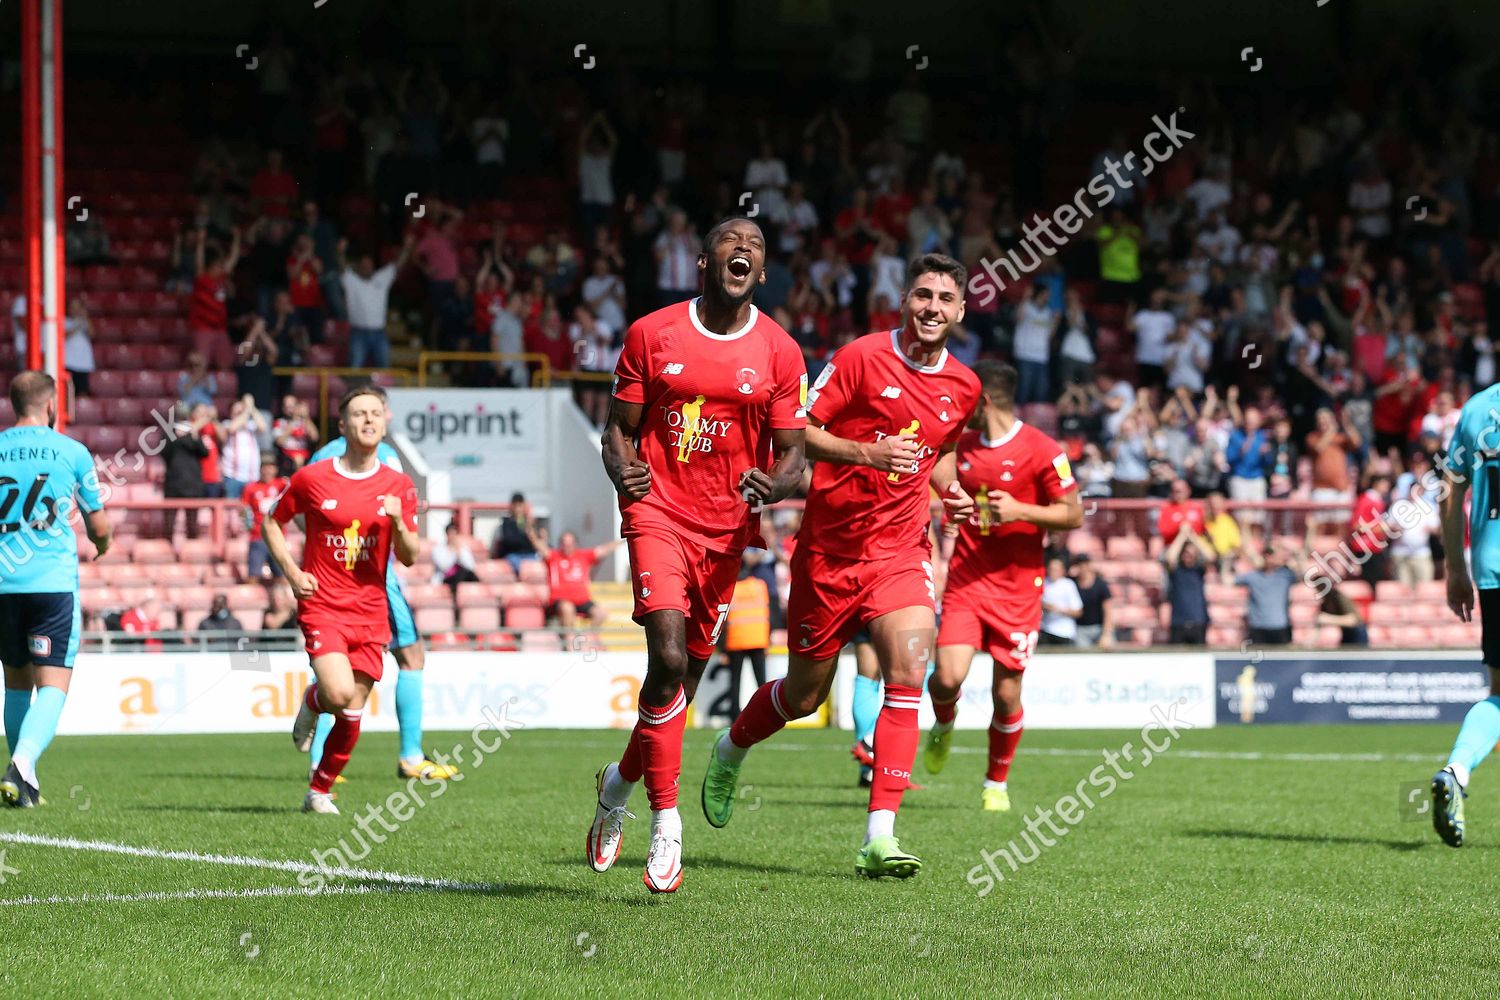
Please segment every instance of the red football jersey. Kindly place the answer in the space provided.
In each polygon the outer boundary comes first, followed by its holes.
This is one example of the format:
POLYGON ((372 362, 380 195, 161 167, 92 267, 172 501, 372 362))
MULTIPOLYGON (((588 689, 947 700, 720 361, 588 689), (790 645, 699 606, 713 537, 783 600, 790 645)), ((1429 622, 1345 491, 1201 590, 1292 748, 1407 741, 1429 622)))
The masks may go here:
POLYGON ((772 429, 804 428, 807 376, 799 347, 778 324, 753 307, 745 327, 726 335, 716 335, 700 325, 696 298, 648 314, 630 326, 615 372, 613 394, 624 402, 643 404, 637 451, 652 473, 648 496, 634 503, 621 496, 622 532, 627 538, 645 521, 666 522, 674 530, 719 553, 738 551, 753 537, 759 521, 737 488, 742 473, 752 468, 771 469, 772 429))
POLYGON ((884 473, 868 467, 821 462, 816 463, 798 541, 824 554, 853 559, 887 555, 909 548, 927 548, 931 495, 929 477, 943 449, 957 442, 982 392, 976 375, 945 350, 934 364, 924 367, 909 361, 898 348, 899 331, 882 331, 859 338, 837 351, 822 371, 808 395, 808 421, 843 439, 873 443, 893 434, 914 438, 919 446, 918 473, 884 473))
POLYGON ((579 607, 591 600, 589 581, 592 568, 598 560, 592 549, 576 549, 566 556, 561 550, 550 550, 546 561, 548 566, 550 598, 553 602, 566 600, 579 607))
POLYGON ((290 485, 269 514, 283 525, 299 514, 304 515, 303 570, 312 574, 319 586, 316 592, 298 605, 302 620, 333 620, 364 629, 388 639, 387 570, 394 532, 382 500, 385 495, 401 496, 403 520, 415 531, 417 496, 412 479, 382 463, 357 476, 346 471, 342 457, 302 467, 292 476, 290 485))
POLYGON ((965 434, 958 444, 957 455, 960 486, 976 500, 975 516, 961 526, 949 565, 945 600, 962 593, 969 603, 1039 606, 1045 573, 1045 529, 1027 522, 1000 523, 987 499, 989 490, 1003 490, 1020 502, 1045 506, 1061 499, 1077 486, 1062 446, 1042 432, 1018 420, 1001 440, 990 442, 977 430, 965 434))

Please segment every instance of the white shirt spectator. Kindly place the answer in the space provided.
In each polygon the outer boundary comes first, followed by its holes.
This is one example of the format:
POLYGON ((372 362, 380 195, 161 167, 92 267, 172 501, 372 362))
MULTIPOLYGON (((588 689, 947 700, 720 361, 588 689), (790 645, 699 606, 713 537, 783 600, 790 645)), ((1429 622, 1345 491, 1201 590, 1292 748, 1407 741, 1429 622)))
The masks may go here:
POLYGON ((462 543, 456 547, 449 546, 446 539, 434 543, 431 554, 434 572, 431 582, 435 584, 443 583, 447 574, 456 564, 472 572, 476 571, 475 557, 469 546, 462 543))
POLYGON ((81 321, 67 318, 64 323, 65 334, 64 353, 65 366, 68 371, 84 373, 93 373, 96 369, 92 340, 87 333, 87 325, 81 321))
POLYGON ((1017 360, 1046 364, 1050 359, 1050 341, 1057 317, 1053 310, 1035 305, 1033 300, 1027 298, 1020 305, 1014 337, 1014 353, 1017 360))
POLYGON ((1355 229, 1362 234, 1374 239, 1381 239, 1391 232, 1390 208, 1392 201, 1392 189, 1389 181, 1382 177, 1371 183, 1365 182, 1363 178, 1356 179, 1349 188, 1348 203, 1356 216, 1355 229))
POLYGON ((903 258, 897 255, 877 254, 872 259, 872 294, 877 301, 883 295, 892 303, 901 303, 907 265, 903 258))
POLYGON ((1407 500, 1416 513, 1404 513, 1399 522, 1393 519, 1393 523, 1410 525, 1391 543, 1391 554, 1396 557, 1431 556, 1430 537, 1440 530, 1440 521, 1433 499, 1424 495, 1420 500, 1414 499, 1407 500))
POLYGON ((579 155, 579 167, 580 203, 610 206, 614 204, 615 198, 611 175, 612 165, 612 155, 608 153, 597 155, 584 152, 579 155))
POLYGON ((675 291, 694 289, 698 287, 697 261, 699 241, 692 233, 685 231, 674 236, 669 230, 664 230, 656 239, 654 247, 666 251, 659 259, 657 285, 658 289, 675 291))
POLYGON ((1421 434, 1431 433, 1437 435, 1441 447, 1446 450, 1459 421, 1460 410, 1454 406, 1446 416, 1440 415, 1434 412, 1429 412, 1422 418, 1421 427, 1421 434))
MULTIPOLYGON (((857 283, 857 278, 849 267, 843 266, 841 270, 834 275, 832 285, 838 308, 847 308, 852 305, 854 288, 857 283)), ((825 276, 829 274, 834 265, 828 260, 820 259, 813 262, 809 267, 809 278, 815 287, 823 287, 825 276)))
POLYGON ((771 221, 779 228, 779 247, 783 254, 793 254, 806 245, 806 237, 802 234, 816 231, 819 221, 816 209, 805 197, 794 203, 783 199, 778 211, 771 215, 771 221))
POLYGON ((362 277, 351 268, 345 268, 340 278, 346 301, 348 320, 351 326, 363 329, 384 329, 387 317, 389 293, 397 273, 394 261, 374 271, 368 279, 362 277))
POLYGON ((747 165, 744 177, 744 187, 752 191, 755 202, 759 207, 759 212, 773 216, 782 211, 785 201, 783 191, 789 182, 788 172, 783 161, 778 157, 752 159, 747 165))
MULTIPOLYGON (((1062 609, 1082 611, 1083 604, 1075 582, 1066 575, 1055 580, 1048 580, 1043 584, 1042 600, 1045 604, 1062 609)), ((1077 627, 1077 619, 1059 612, 1044 610, 1041 623, 1041 630, 1053 636, 1070 640, 1076 637, 1077 627)))
POLYGON ((508 122, 505 118, 480 116, 473 121, 471 128, 471 136, 476 140, 475 155, 475 163, 482 165, 503 165, 505 161, 505 142, 509 136, 508 122))
POLYGON ((1138 364, 1161 366, 1165 365, 1166 341, 1177 325, 1177 320, 1171 312, 1165 310, 1145 309, 1136 313, 1134 317, 1134 327, 1137 339, 1136 354, 1135 359, 1138 364))
POLYGON ((1136 394, 1133 385, 1123 380, 1117 380, 1105 396, 1121 400, 1121 406, 1112 412, 1106 411, 1104 417, 1104 424, 1109 437, 1112 438, 1118 435, 1121 427, 1135 405, 1136 394))
POLYGON ((1204 390, 1204 371, 1211 359, 1211 343, 1195 328, 1190 328, 1185 340, 1168 345, 1167 352, 1171 364, 1167 379, 1167 386, 1171 391, 1184 386, 1195 396, 1204 390))
POLYGON ((1196 245, 1215 261, 1227 265, 1233 264, 1237 257, 1242 242, 1242 236, 1238 229, 1226 222, 1221 222, 1217 228, 1206 228, 1197 236, 1196 245))
POLYGON ((591 275, 583 281, 581 288, 582 299, 590 305, 599 321, 606 324, 613 330, 626 328, 626 317, 623 309, 624 293, 624 283, 619 275, 611 273, 604 275, 591 275))
POLYGON ((221 448, 220 459, 221 477, 249 484, 256 481, 259 473, 261 454, 260 446, 255 432, 248 422, 228 437, 221 448))
POLYGON ((1229 186, 1225 181, 1210 177, 1203 177, 1191 184, 1183 194, 1194 204, 1198 220, 1203 221, 1213 212, 1227 206, 1231 199, 1231 192, 1229 186))

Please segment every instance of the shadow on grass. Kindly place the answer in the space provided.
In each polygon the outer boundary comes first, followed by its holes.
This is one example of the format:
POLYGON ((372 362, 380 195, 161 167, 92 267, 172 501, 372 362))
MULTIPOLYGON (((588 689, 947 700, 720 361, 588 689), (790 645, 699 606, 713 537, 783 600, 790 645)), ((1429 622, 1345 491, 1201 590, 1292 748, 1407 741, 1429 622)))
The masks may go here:
MULTIPOLYGON (((306 771, 289 771, 285 774, 271 774, 227 773, 215 772, 211 775, 214 780, 237 781, 265 781, 281 783, 296 782, 300 779, 305 780, 306 771)), ((181 779, 201 783, 206 775, 202 773, 193 774, 183 773, 143 773, 143 776, 158 779, 181 779)))
MULTIPOLYGON (((758 862, 749 862, 728 858, 693 854, 684 856, 684 866, 688 869, 695 867, 725 869, 759 873, 803 875, 809 874, 806 870, 758 862)), ((585 862, 574 858, 551 858, 547 863, 555 866, 572 867, 581 867, 585 862)), ((633 867, 644 864, 644 856, 636 858, 622 856, 615 866, 633 867)))
MULTIPOLYGON (((1197 829, 1183 831, 1185 836, 1204 838, 1252 840, 1287 843, 1379 846, 1402 852, 1409 852, 1430 848, 1444 848, 1442 844, 1435 839, 1423 836, 1413 840, 1405 840, 1369 837, 1336 836, 1289 833, 1276 833, 1267 831, 1226 829, 1220 830, 1197 829)), ((1493 845, 1481 845, 1481 849, 1493 849, 1493 845)))
POLYGON ((169 812, 178 813, 221 814, 246 814, 265 815, 300 812, 296 806, 240 805, 186 805, 155 804, 124 807, 130 811, 169 812))

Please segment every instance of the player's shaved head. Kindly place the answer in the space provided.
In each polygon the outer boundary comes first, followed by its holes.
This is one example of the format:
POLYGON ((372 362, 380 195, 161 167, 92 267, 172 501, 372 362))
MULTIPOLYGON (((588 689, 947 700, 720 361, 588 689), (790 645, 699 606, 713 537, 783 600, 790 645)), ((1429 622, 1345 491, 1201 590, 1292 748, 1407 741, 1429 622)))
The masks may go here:
POLYGON ((915 258, 908 267, 906 285, 908 292, 921 277, 927 274, 944 274, 950 276, 960 290, 965 289, 968 275, 967 269, 957 260, 944 254, 928 253, 915 258))
POLYGON ((55 397, 56 383, 51 375, 40 371, 26 371, 18 374, 12 381, 9 388, 9 396, 16 416, 31 414, 45 409, 47 402, 55 397))
POLYGON ((983 392, 990 397, 993 404, 1003 409, 1009 410, 1014 409, 1018 377, 1016 369, 1008 363, 991 359, 986 359, 975 363, 972 369, 980 381, 983 392))
POLYGON ((758 223, 745 217, 730 216, 722 219, 713 226, 704 237, 702 244, 702 253, 709 253, 716 240, 724 230, 735 224, 744 224, 754 229, 761 237, 762 243, 764 243, 764 235, 758 223))
POLYGON ((353 400, 361 396, 371 396, 379 400, 384 406, 388 406, 388 397, 384 390, 372 384, 367 384, 348 390, 341 399, 339 406, 340 417, 347 417, 348 409, 353 400))

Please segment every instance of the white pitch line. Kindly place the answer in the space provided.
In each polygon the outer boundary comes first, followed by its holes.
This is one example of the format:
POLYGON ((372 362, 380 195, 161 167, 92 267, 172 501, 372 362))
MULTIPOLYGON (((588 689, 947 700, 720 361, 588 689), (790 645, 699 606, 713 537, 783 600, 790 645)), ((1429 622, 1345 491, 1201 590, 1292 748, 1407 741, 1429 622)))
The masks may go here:
POLYGON ((184 861, 261 869, 372 881, 378 881, 399 885, 440 889, 478 890, 498 888, 493 885, 482 883, 469 883, 373 870, 335 866, 322 866, 299 861, 267 859, 238 855, 205 854, 189 851, 166 850, 100 841, 83 841, 72 838, 57 838, 14 831, 0 833, 0 842, 119 854, 156 860, 184 861))
MULTIPOLYGON (((1429 763, 1442 760, 1442 754, 1333 753, 1187 750, 1174 745, 1171 750, 1158 755, 1162 757, 1233 761, 1308 762, 1429 763)), ((1024 755, 1067 757, 1101 757, 1103 749, 1071 748, 1021 748, 1017 752, 1024 755)), ((787 751, 824 751, 839 750, 837 746, 770 741, 764 743, 759 749, 787 751)), ((619 748, 619 741, 609 742, 601 740, 568 740, 569 747, 590 746, 619 748)), ((988 754, 985 748, 955 746, 949 751, 955 754, 988 754)))
POLYGON ((431 886, 373 886, 360 884, 356 885, 335 885, 322 888, 294 886, 244 889, 206 890, 194 889, 172 892, 146 892, 130 894, 108 893, 42 897, 29 896, 0 900, 0 906, 75 904, 114 902, 193 900, 262 897, 311 896, 380 893, 424 892, 434 890, 431 886))

